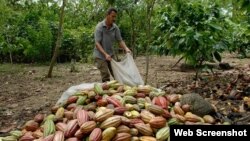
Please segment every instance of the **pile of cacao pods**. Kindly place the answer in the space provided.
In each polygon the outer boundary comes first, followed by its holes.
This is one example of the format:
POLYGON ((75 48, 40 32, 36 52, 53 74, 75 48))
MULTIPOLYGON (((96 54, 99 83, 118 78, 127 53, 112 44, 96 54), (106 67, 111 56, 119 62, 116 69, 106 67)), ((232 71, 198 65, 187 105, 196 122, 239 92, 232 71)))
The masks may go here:
POLYGON ((0 141, 83 141, 164 141, 169 140, 169 135, 170 125, 177 124, 216 124, 215 120, 212 116, 208 115, 201 117, 190 112, 190 105, 181 105, 179 101, 181 95, 175 94, 166 94, 165 92, 148 85, 142 85, 134 87, 123 85, 114 80, 104 83, 95 83, 94 88, 81 90, 77 92, 62 103, 51 108, 51 114, 47 115, 43 114, 38 114, 31 120, 27 121, 21 130, 11 131, 9 136, 0 138, 0 141))

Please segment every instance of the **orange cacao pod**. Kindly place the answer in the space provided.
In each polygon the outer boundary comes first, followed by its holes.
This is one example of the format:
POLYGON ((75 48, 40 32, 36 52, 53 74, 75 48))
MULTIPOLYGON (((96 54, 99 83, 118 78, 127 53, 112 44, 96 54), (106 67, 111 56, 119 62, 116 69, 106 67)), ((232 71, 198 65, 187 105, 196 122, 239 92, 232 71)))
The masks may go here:
POLYGON ((150 105, 149 105, 145 108, 148 108, 146 109, 153 113, 157 115, 162 115, 163 113, 163 108, 157 105, 152 104, 150 105))
POLYGON ((64 134, 66 138, 73 137, 73 136, 78 129, 79 127, 78 126, 77 119, 73 119, 75 120, 70 120, 67 124, 66 130, 65 130, 64 134))
POLYGON ((117 115, 123 115, 124 112, 128 110, 127 109, 126 107, 117 107, 114 109, 114 113, 117 115))
POLYGON ((162 116, 167 119, 172 117, 169 111, 165 109, 163 109, 163 113, 162 116))
POLYGON ((76 138, 81 139, 84 137, 84 133, 80 131, 82 130, 80 129, 78 129, 74 135, 76 138))
POLYGON ((102 137, 102 130, 99 128, 95 128, 91 133, 89 136, 89 141, 101 141, 102 137))
POLYGON ((24 126, 24 128, 28 131, 32 131, 32 132, 38 129, 39 128, 39 124, 33 120, 30 120, 26 122, 24 126))
POLYGON ((147 136, 151 136, 153 133, 153 131, 150 126, 143 123, 137 123, 139 124, 135 124, 135 128, 138 129, 139 132, 143 135, 147 136))
POLYGON ((166 126, 166 119, 160 116, 156 117, 155 117, 151 119, 149 123, 150 125, 150 127, 158 129, 166 126))
POLYGON ((114 113, 114 110, 112 109, 104 109, 102 110, 98 110, 100 111, 96 112, 95 117, 95 121, 101 122, 109 118, 110 117, 112 117, 114 113))
POLYGON ((67 100, 66 104, 67 102, 67 104, 76 103, 76 102, 78 98, 78 96, 70 96, 67 100))
POLYGON ((79 139, 75 137, 71 137, 71 138, 66 139, 66 141, 81 141, 79 139))
POLYGON ((117 127, 117 133, 130 133, 130 128, 124 125, 119 125, 121 126, 117 127))
POLYGON ((38 123, 41 123, 44 119, 45 115, 43 114, 38 114, 34 117, 34 121, 38 123))
POLYGON ((36 139, 32 136, 32 132, 27 132, 18 140, 21 141, 32 141, 36 139))
POLYGON ((135 128, 135 124, 141 123, 145 124, 144 123, 141 119, 135 118, 137 119, 130 119, 130 123, 129 127, 133 128, 134 126, 135 128))
POLYGON ((156 96, 158 97, 154 97, 152 101, 152 103, 161 107, 164 109, 167 109, 169 105, 169 102, 165 97, 161 96, 156 96))
POLYGON ((53 139, 53 141, 64 141, 64 133, 61 131, 57 131, 56 130, 55 135, 53 139))
POLYGON ((113 97, 107 97, 106 99, 109 104, 112 104, 116 107, 122 107, 122 105, 120 101, 113 97))
POLYGON ((72 103, 70 104, 65 108, 70 111, 71 110, 75 110, 77 106, 77 104, 76 103, 72 103))
POLYGON ((141 118, 145 123, 149 123, 150 120, 154 117, 156 116, 152 113, 146 110, 142 110, 140 114, 141 118))
POLYGON ((79 110, 77 113, 77 121, 79 126, 81 126, 81 125, 89 120, 88 113, 87 111, 83 110, 79 110))
POLYGON ((140 141, 156 141, 158 140, 154 137, 150 136, 142 136, 138 139, 140 139, 140 141))
POLYGON ((51 134, 47 136, 42 139, 42 141, 53 141, 54 135, 55 134, 51 134))
POLYGON ((73 119, 73 113, 74 112, 70 111, 65 110, 64 115, 64 117, 68 119, 69 120, 73 119))
POLYGON ((114 137, 112 141, 130 141, 131 139, 131 135, 128 133, 117 133, 115 137, 114 137))
POLYGON ((88 133, 89 133, 94 129, 96 128, 96 122, 94 121, 88 121, 84 123, 83 123, 80 128, 81 132, 85 134, 88 133))
POLYGON ((73 111, 73 119, 76 119, 77 117, 77 115, 78 111, 83 109, 83 105, 77 105, 75 109, 71 111, 73 111))
POLYGON ((56 125, 56 130, 59 131, 65 132, 66 128, 67 128, 67 124, 66 124, 62 122, 60 122, 56 123, 55 127, 56 125))
POLYGON ((175 113, 176 114, 180 114, 178 115, 184 116, 185 113, 180 106, 175 105, 173 108, 173 109, 175 113))
POLYGON ((121 123, 121 117, 119 116, 114 116, 112 117, 111 117, 102 122, 100 126, 101 129, 105 129, 109 127, 118 127, 121 123))

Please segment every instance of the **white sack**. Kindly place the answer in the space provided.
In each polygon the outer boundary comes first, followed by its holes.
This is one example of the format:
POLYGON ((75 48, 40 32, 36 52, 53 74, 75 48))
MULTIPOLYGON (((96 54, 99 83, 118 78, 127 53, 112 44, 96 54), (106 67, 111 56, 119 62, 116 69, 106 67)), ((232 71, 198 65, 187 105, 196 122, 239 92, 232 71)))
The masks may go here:
POLYGON ((115 61, 113 58, 111 61, 111 66, 113 71, 114 77, 114 79, 118 81, 119 83, 124 84, 131 86, 145 85, 144 84, 144 82, 141 77, 137 67, 133 59, 133 58, 130 53, 127 53, 123 59, 119 62, 115 61))
POLYGON ((94 88, 94 84, 96 83, 84 83, 79 85, 73 86, 72 86, 65 91, 57 102, 56 105, 60 105, 60 104, 65 102, 69 97, 69 96, 73 95, 77 92, 81 90, 87 89, 91 89, 94 88))

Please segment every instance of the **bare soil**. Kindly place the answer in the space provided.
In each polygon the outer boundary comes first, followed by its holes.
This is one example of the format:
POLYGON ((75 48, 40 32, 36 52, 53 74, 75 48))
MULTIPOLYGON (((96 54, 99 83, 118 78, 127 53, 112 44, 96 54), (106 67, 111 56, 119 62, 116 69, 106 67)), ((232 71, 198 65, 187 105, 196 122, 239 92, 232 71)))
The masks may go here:
MULTIPOLYGON (((93 64, 76 63, 75 65, 77 72, 71 72, 72 64, 58 64, 54 66, 53 73, 53 78, 47 78, 45 77, 49 69, 49 65, 25 64, 0 64, 0 136, 16 128, 21 128, 24 123, 29 119, 33 119, 36 114, 41 113, 50 113, 50 108, 55 105, 58 99, 61 97, 62 93, 72 86, 87 83, 100 82, 100 76, 98 71, 93 64)), ((167 56, 152 56, 150 59, 148 79, 147 80, 148 84, 158 88, 164 88, 169 91, 169 89, 173 87, 169 87, 170 83, 173 86, 174 83, 182 87, 182 93, 189 92, 191 91, 184 91, 194 84, 194 79, 195 71, 191 69, 181 67, 182 61, 176 65, 172 70, 171 67, 176 63, 179 58, 175 58, 167 56)), ((215 77, 210 73, 202 73, 203 78, 200 83, 206 81, 207 85, 211 80, 224 80, 222 86, 224 86, 237 77, 238 70, 250 64, 250 59, 240 59, 235 56, 237 55, 228 54, 224 54, 223 61, 228 63, 235 68, 227 71, 215 69, 215 73, 221 74, 215 77)), ((145 57, 137 57, 135 61, 143 78, 145 77, 146 59, 145 57)), ((220 97, 216 100, 212 101, 214 105, 223 101, 220 97)), ((239 102, 234 106, 238 108, 243 103, 239 102)), ((228 107, 224 104, 221 104, 219 108, 228 107)), ((211 84, 206 86, 211 88, 215 85, 211 84)), ((224 103, 228 103, 227 99, 224 98, 224 103)), ((249 71, 245 75, 249 76, 250 75, 249 71)), ((204 91, 195 91, 198 92, 205 92, 204 91)), ((245 122, 249 124, 249 121, 245 122)))

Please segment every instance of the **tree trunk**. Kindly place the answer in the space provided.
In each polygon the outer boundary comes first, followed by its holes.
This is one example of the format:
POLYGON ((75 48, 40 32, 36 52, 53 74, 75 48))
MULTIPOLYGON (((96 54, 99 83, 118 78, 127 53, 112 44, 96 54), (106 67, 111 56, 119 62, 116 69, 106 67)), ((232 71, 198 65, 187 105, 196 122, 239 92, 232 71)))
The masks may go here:
POLYGON ((13 64, 12 53, 13 52, 9 51, 10 60, 11 64, 13 64))
POLYGON ((10 42, 8 36, 7 39, 6 39, 9 52, 10 62, 12 65, 13 63, 12 52, 12 48, 14 47, 10 46, 10 42))
POLYGON ((132 50, 134 53, 133 54, 133 58, 136 58, 137 50, 135 46, 135 37, 136 39, 135 34, 135 26, 134 19, 131 19, 131 29, 132 27, 131 31, 132 29, 131 42, 132 50))
POLYGON ((147 37, 148 41, 147 39, 146 55, 146 65, 145 78, 144 82, 146 86, 147 82, 149 69, 149 50, 151 39, 151 18, 153 10, 154 4, 155 4, 155 0, 152 0, 150 4, 149 2, 147 5, 147 29, 146 34, 147 32, 147 37))
POLYGON ((134 12, 131 11, 133 10, 129 11, 127 8, 126 12, 129 16, 131 24, 131 31, 130 42, 130 46, 132 50, 133 54, 133 58, 137 57, 136 56, 137 49, 136 51, 135 46, 135 24, 134 20, 135 22, 134 17, 134 12))
POLYGON ((50 65, 49 71, 47 77, 50 78, 52 77, 52 73, 53 67, 56 61, 59 50, 59 49, 61 46, 63 29, 64 15, 64 9, 66 5, 66 0, 63 0, 63 3, 61 8, 60 17, 59 26, 57 38, 56 44, 54 52, 50 65))

